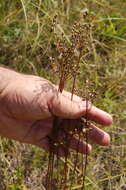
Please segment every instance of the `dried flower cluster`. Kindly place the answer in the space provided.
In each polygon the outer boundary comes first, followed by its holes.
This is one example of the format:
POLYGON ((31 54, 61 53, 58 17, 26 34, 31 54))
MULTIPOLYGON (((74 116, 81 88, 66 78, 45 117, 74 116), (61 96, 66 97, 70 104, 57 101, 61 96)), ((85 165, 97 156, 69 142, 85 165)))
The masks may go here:
POLYGON ((58 41, 57 45, 57 49, 59 54, 58 61, 58 67, 60 78, 60 82, 59 87, 61 93, 63 89, 66 81, 70 78, 76 78, 76 77, 79 73, 79 66, 82 58, 83 59, 91 50, 91 45, 90 34, 91 24, 87 23, 81 24, 77 22, 73 25, 71 32, 70 41, 70 43, 66 42, 64 38, 64 36, 62 40, 58 41))

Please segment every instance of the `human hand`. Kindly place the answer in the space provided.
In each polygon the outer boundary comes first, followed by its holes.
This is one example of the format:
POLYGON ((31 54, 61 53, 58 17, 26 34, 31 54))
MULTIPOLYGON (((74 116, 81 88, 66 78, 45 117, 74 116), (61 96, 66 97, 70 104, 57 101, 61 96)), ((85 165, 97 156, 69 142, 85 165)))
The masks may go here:
MULTIPOLYGON (((47 80, 39 77, 38 76, 26 75, 14 72, 7 69, 3 69, 2 72, 4 73, 3 76, 6 82, 6 85, 3 85, 0 91, 0 108, 1 106, 0 115, 0 135, 8 138, 17 140, 21 142, 32 144, 40 147, 46 150, 46 151, 50 151, 49 138, 51 134, 53 127, 53 123, 55 116, 62 118, 62 128, 69 130, 69 126, 73 126, 77 125, 78 119, 83 116, 87 113, 87 118, 92 121, 102 125, 110 125, 112 122, 112 117, 107 113, 99 109, 92 105, 88 101, 88 110, 87 107, 86 102, 82 101, 78 96, 74 95, 73 97, 73 101, 70 100, 71 94, 65 91, 61 95, 55 86, 47 80)), ((109 144, 110 138, 108 134, 102 130, 93 125, 88 126, 92 129, 88 134, 89 139, 96 143, 104 146, 109 144)), ((90 152, 92 146, 81 141, 78 149, 78 140, 73 136, 70 141, 70 148, 76 150, 77 148, 80 153, 90 152)), ((60 146, 59 150, 59 155, 62 155, 62 149, 60 146)), ((65 131, 60 131, 60 136, 62 137, 65 131)))

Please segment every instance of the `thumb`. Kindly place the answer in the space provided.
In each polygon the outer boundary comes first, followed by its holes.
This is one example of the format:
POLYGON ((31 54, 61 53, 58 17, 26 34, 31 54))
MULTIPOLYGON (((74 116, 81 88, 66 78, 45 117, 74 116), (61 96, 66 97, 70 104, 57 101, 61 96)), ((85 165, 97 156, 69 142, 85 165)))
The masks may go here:
POLYGON ((87 104, 86 101, 79 101, 81 102, 72 101, 68 98, 64 96, 61 94, 59 94, 58 97, 55 97, 52 102, 51 110, 54 115, 64 118, 74 119, 82 116, 87 112, 87 108, 89 111, 90 107, 91 107, 89 101, 87 104))

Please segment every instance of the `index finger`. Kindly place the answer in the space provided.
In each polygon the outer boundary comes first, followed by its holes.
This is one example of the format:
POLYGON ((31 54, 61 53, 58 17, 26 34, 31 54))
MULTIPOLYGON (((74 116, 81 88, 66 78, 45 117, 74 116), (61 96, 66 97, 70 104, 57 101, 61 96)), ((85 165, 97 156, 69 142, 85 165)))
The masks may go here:
MULTIPOLYGON (((92 105, 91 104, 89 101, 82 101, 80 97, 76 95, 73 95, 73 101, 79 104, 81 111, 75 116, 76 118, 80 116, 85 116, 86 118, 99 124, 107 126, 107 125, 111 125, 112 123, 112 116, 108 113, 92 105)), ((63 91, 63 95, 69 99, 71 99, 71 93, 67 92, 68 91, 63 91)))
POLYGON ((88 119, 97 123, 103 125, 107 126, 112 124, 112 116, 106 112, 92 105, 91 107, 87 112, 87 117, 86 115, 87 119, 88 119))

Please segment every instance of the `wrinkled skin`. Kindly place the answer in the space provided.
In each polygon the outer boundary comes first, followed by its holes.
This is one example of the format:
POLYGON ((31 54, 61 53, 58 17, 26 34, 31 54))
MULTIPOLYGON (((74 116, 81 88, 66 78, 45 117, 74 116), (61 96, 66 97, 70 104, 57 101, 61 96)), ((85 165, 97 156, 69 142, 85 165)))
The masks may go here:
MULTIPOLYGON (((49 144, 49 138, 51 134, 53 126, 53 121, 55 116, 62 118, 62 129, 69 130, 69 126, 73 127, 78 124, 78 120, 81 116, 85 116, 86 112, 88 119, 103 126, 110 125, 112 122, 112 117, 107 113, 99 109, 92 105, 81 100, 81 98, 75 95, 73 97, 73 101, 70 100, 71 94, 65 91, 61 94, 58 92, 57 87, 48 81, 42 78, 36 76, 20 74, 10 70, 6 69, 2 69, 3 76, 0 80, 4 82, 0 90, 0 135, 8 138, 13 139, 26 143, 33 144, 42 148, 49 152, 50 147, 49 144)), ((91 141, 104 146, 109 144, 110 138, 108 134, 102 130, 93 125, 90 125, 91 130, 88 133, 88 137, 91 141)), ((82 153, 91 152, 91 145, 89 145, 84 142, 79 142, 79 152, 82 153)), ((70 148, 75 150, 77 149, 78 141, 75 137, 72 137, 70 145, 70 148)), ((58 148, 59 155, 63 155, 62 147, 58 148)), ((64 130, 60 130, 60 140, 64 134, 64 130)))

